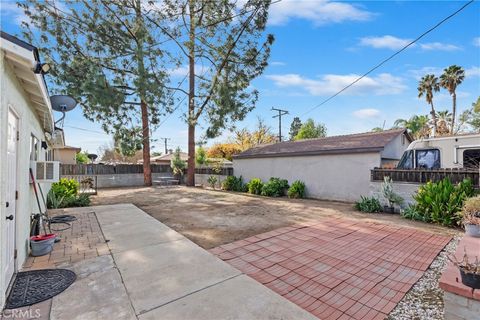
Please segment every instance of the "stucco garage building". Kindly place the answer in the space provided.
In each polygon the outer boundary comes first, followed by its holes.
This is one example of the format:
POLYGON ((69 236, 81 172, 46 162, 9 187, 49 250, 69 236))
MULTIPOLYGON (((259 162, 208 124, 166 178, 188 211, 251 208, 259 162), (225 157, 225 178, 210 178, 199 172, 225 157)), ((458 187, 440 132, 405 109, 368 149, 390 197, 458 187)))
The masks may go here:
POLYGON ((301 180, 305 182, 307 189, 307 196, 312 198, 347 201, 357 201, 361 195, 369 195, 370 170, 375 167, 391 166, 399 160, 412 139, 405 129, 397 129, 380 132, 373 132, 296 141, 283 142, 255 147, 235 156, 233 162, 235 176, 243 176, 245 182, 256 177, 266 181, 271 177, 278 177, 286 179, 291 183, 296 180, 301 180))

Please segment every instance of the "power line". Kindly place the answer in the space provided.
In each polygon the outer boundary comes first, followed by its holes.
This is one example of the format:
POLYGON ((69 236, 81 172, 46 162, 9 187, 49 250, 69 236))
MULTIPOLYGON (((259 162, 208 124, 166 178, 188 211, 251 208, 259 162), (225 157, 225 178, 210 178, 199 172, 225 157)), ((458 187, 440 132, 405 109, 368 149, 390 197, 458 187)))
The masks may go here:
POLYGON ((162 137, 158 138, 165 141, 164 142, 165 154, 169 153, 168 152, 167 143, 167 141, 172 139, 169 138, 162 137))
POLYGON ((390 60, 402 52, 422 38, 437 28, 441 25, 448 20, 453 17, 475 1, 476 0, 471 0, 465 4, 453 13, 448 16, 426 31, 390 56, 382 61, 362 75, 339 91, 334 94, 321 102, 321 103, 317 105, 303 114, 302 116, 307 114, 325 104, 355 84, 375 70, 377 69, 390 60))
POLYGON ((101 134, 106 134, 108 133, 92 130, 83 128, 74 126, 66 125, 63 126, 66 127, 74 129, 83 131, 96 133, 101 134))
POLYGON ((279 126, 278 141, 281 142, 282 140, 282 124, 281 120, 282 116, 287 114, 290 113, 286 110, 279 109, 277 108, 273 108, 272 106, 271 111, 276 111, 279 113, 271 118, 279 118, 279 126))

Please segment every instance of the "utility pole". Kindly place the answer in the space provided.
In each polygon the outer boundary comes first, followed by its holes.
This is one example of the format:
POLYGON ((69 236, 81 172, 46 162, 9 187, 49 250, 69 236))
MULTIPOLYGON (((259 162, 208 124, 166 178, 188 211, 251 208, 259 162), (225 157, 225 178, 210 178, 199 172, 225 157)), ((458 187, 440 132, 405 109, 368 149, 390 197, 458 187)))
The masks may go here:
POLYGON ((286 110, 279 109, 275 108, 272 107, 271 111, 276 111, 279 113, 271 118, 279 118, 279 128, 278 139, 280 143, 282 140, 281 123, 281 119, 283 115, 289 114, 290 113, 286 110))
POLYGON ((167 142, 169 140, 171 140, 171 138, 161 138, 163 137, 159 138, 159 139, 164 140, 165 152, 166 155, 168 153, 167 142))

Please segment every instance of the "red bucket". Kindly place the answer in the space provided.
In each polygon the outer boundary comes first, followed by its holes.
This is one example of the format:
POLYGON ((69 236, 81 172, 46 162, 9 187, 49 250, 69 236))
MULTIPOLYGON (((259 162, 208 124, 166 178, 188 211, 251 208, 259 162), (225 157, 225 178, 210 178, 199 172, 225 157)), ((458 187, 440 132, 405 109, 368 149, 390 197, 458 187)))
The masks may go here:
POLYGON ((51 239, 56 237, 56 234, 44 234, 46 235, 41 235, 33 236, 29 239, 32 241, 41 241, 51 239))

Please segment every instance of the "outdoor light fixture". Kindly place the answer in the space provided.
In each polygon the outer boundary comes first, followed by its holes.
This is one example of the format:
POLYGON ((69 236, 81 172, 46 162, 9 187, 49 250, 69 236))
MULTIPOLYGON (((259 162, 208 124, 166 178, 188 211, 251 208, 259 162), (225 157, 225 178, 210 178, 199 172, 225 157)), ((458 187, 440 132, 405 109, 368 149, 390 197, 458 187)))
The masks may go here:
POLYGON ((48 63, 42 63, 38 62, 34 70, 34 73, 37 74, 47 74, 50 70, 51 67, 50 66, 48 63))
POLYGON ((42 141, 41 144, 42 148, 46 150, 47 148, 48 150, 48 145, 46 141, 42 141))

